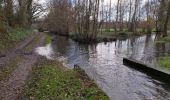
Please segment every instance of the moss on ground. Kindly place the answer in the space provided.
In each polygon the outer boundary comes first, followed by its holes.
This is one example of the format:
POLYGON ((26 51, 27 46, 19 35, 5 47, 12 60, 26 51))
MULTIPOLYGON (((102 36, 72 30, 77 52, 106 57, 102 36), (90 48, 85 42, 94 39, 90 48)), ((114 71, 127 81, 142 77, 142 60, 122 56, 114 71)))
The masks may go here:
POLYGON ((9 76, 14 69, 18 66, 18 62, 19 62, 23 59, 19 56, 16 57, 16 58, 10 61, 8 61, 10 62, 5 65, 2 65, 0 72, 0 81, 4 79, 9 76))
POLYGON ((161 57, 159 60, 159 62, 161 66, 162 67, 170 70, 170 57, 161 57))
POLYGON ((40 60, 44 63, 43 64, 39 62, 34 68, 31 76, 24 94, 23 98, 26 98, 36 100, 109 100, 108 96, 101 90, 100 90, 94 82, 95 81, 90 80, 88 76, 85 73, 85 72, 79 69, 72 70, 66 68, 60 63, 52 61, 44 61, 40 60))

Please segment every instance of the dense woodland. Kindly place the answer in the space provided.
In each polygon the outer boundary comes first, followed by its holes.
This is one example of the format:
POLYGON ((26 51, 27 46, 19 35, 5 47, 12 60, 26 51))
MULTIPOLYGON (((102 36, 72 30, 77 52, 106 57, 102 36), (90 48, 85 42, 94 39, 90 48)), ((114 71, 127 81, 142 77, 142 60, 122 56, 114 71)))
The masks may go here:
POLYGON ((115 35, 121 32, 131 32, 134 34, 139 33, 150 33, 153 31, 157 32, 164 37, 166 37, 168 33, 167 32, 169 28, 170 10, 170 0, 147 0, 144 3, 143 0, 117 0, 116 4, 111 0, 106 5, 105 0, 51 0, 47 1, 47 10, 45 11, 41 4, 39 4, 38 0, 0 0, 0 32, 2 37, 8 33, 9 28, 23 27, 24 28, 30 28, 33 23, 41 16, 41 21, 42 23, 40 26, 50 31, 66 35, 69 35, 69 33, 74 33, 76 37, 82 39, 95 40, 98 34, 102 34, 104 30, 110 32, 114 32, 115 35), (46 17, 42 17, 42 13, 46 13, 46 17))

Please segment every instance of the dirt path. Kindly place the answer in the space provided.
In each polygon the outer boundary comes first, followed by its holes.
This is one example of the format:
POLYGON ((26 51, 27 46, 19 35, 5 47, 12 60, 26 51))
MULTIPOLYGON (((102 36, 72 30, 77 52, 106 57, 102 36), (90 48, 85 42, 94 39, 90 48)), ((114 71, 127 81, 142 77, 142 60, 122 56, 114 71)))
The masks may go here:
POLYGON ((5 57, 1 57, 0 60, 0 66, 2 66, 8 62, 11 60, 9 59, 12 59, 16 57, 18 52, 22 51, 20 50, 22 49, 28 45, 39 33, 36 33, 30 37, 26 39, 22 42, 17 44, 14 48, 8 51, 5 55, 5 57))
MULTIPOLYGON (((39 56, 34 53, 33 53, 29 55, 23 55, 24 57, 24 59, 19 63, 17 67, 10 75, 7 79, 1 81, 0 84, 0 100, 16 100, 19 95, 22 91, 24 87, 26 80, 32 68, 32 67, 37 60, 39 56)), ((16 53, 14 53, 18 50, 22 50, 20 49, 23 48, 28 44, 29 44, 29 40, 27 43, 25 42, 21 45, 17 47, 13 53, 11 53, 14 59, 17 54, 16 53)), ((44 44, 45 35, 40 33, 41 37, 39 41, 39 43, 37 43, 35 47, 36 47, 40 46, 44 44)), ((7 57, 8 59, 8 56, 7 57)))

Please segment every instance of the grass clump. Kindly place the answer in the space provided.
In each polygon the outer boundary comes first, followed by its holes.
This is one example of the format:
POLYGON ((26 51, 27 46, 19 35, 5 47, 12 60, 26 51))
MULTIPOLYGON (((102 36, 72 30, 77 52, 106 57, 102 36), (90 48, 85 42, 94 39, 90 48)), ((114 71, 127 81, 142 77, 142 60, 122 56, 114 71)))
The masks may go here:
POLYGON ((26 91, 23 97, 23 98, 27 98, 29 99, 31 98, 37 100, 109 100, 109 99, 103 91, 101 91, 93 81, 91 81, 85 73, 84 71, 77 69, 73 70, 67 69, 61 64, 57 62, 51 61, 42 61, 46 64, 39 64, 34 67, 32 75, 26 89, 26 91))
POLYGON ((170 70, 170 57, 161 57, 159 60, 159 62, 161 66, 162 67, 170 70))
POLYGON ((17 28, 15 29, 11 29, 9 33, 10 39, 15 42, 21 41, 32 34, 33 33, 31 29, 17 28))
POLYGON ((46 35, 45 40, 45 44, 47 44, 51 43, 52 39, 52 37, 48 35, 46 35))

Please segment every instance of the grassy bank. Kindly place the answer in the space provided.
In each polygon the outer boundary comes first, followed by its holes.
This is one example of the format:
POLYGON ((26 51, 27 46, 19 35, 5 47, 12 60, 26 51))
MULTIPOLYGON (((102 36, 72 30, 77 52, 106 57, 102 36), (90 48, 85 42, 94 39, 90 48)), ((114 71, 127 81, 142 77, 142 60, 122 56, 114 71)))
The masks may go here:
POLYGON ((52 39, 52 36, 46 35, 45 40, 45 44, 47 44, 51 43, 52 39))
POLYGON ((89 77, 85 74, 86 73, 78 68, 73 70, 72 70, 65 68, 61 63, 52 61, 41 60, 41 62, 34 67, 33 72, 31 76, 23 97, 24 98, 39 100, 109 100, 109 99, 103 91, 101 91, 93 81, 89 79, 89 77))
POLYGON ((98 34, 96 38, 94 39, 84 38, 84 36, 80 36, 82 37, 75 35, 77 34, 73 34, 73 33, 69 35, 70 37, 71 38, 76 41, 82 43, 96 43, 105 42, 109 42, 116 41, 118 39, 125 39, 129 36, 125 33, 122 33, 121 35, 121 33, 116 35, 112 33, 109 33, 105 32, 107 33, 98 34))
POLYGON ((23 40, 27 37, 31 35, 33 32, 31 29, 15 28, 17 29, 9 29, 7 33, 2 33, 7 35, 1 36, 0 45, 0 54, 2 54, 6 52, 9 48, 11 48, 19 42, 23 40))
POLYGON ((161 38, 156 41, 156 43, 170 43, 170 36, 166 36, 168 37, 161 38))
POLYGON ((167 69, 170 70, 170 57, 161 57, 159 60, 159 62, 161 66, 162 67, 167 69))

